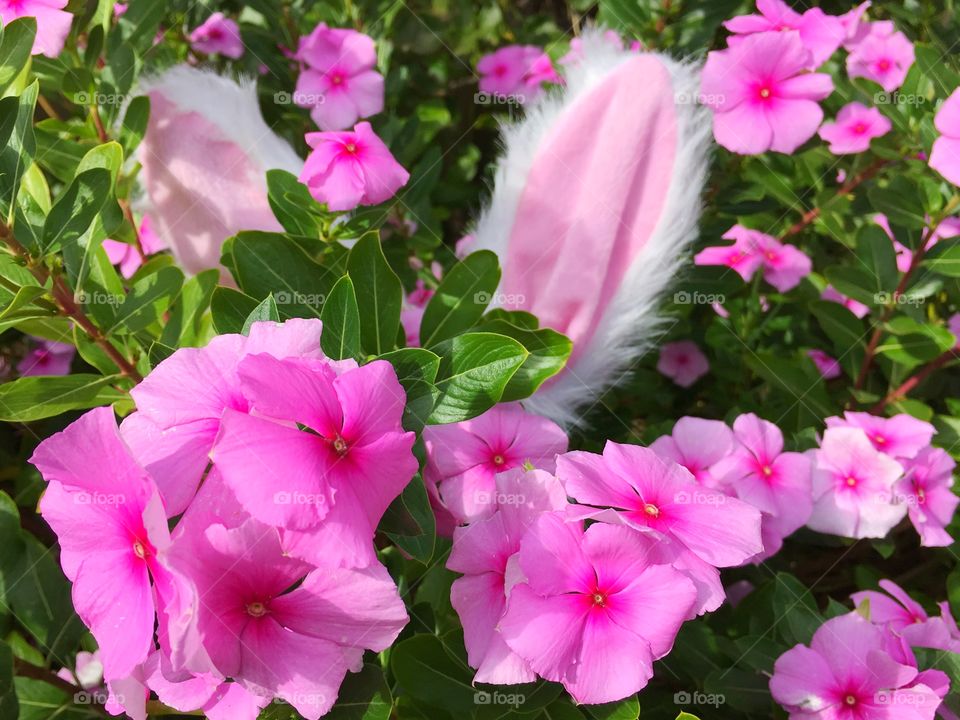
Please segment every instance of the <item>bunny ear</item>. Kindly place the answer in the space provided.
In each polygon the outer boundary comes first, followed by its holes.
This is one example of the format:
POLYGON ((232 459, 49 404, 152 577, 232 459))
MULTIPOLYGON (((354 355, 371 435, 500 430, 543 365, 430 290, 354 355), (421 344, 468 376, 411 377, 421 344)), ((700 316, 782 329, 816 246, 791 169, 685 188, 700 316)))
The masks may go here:
POLYGON ((290 146, 269 129, 260 112, 254 81, 238 82, 187 66, 177 66, 157 77, 142 81, 140 90, 151 98, 151 109, 148 129, 137 153, 142 166, 141 183, 146 195, 140 209, 149 214, 158 235, 169 245, 182 268, 193 273, 219 266, 220 249, 225 239, 242 230, 282 231, 267 201, 266 172, 277 167, 299 175, 303 163, 290 146))
POLYGON ((504 272, 496 299, 505 309, 521 309, 536 314, 544 325, 568 335, 575 345, 567 368, 524 404, 566 426, 578 425, 577 407, 594 402, 602 392, 618 381, 648 347, 657 322, 657 298, 670 283, 695 235, 710 143, 709 111, 697 104, 699 69, 656 54, 616 50, 595 30, 583 38, 584 57, 571 71, 562 94, 537 104, 522 122, 504 129, 505 152, 497 169, 491 201, 475 226, 476 249, 491 249, 499 255, 504 272))

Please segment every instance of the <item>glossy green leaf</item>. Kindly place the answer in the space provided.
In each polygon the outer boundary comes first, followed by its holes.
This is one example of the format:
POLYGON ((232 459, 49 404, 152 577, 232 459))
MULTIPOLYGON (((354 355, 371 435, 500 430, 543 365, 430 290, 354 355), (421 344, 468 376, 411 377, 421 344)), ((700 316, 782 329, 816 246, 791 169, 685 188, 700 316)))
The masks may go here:
POLYGON ((361 344, 367 353, 378 355, 395 348, 399 328, 403 296, 402 285, 384 257, 378 234, 374 232, 362 236, 351 250, 348 260, 348 273, 353 283, 361 321, 361 344))
POLYGON ((349 276, 343 276, 333 287, 321 310, 321 318, 323 325, 321 340, 321 346, 325 354, 336 360, 361 358, 361 323, 359 309, 352 280, 349 276))
POLYGON ((500 280, 500 270, 497 256, 488 250, 473 253, 449 270, 425 309, 420 328, 420 344, 424 347, 430 347, 470 328, 478 321, 493 298, 500 280))

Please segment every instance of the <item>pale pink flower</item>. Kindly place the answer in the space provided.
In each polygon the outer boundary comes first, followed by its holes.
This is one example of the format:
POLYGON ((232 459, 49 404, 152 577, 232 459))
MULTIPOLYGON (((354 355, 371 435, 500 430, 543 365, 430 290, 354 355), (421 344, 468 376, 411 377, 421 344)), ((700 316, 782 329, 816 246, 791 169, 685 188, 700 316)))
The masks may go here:
POLYGON ((727 425, 721 421, 690 417, 682 417, 675 423, 671 435, 660 436, 649 447, 662 458, 676 463, 687 469, 697 482, 708 487, 717 488, 719 480, 712 471, 715 464, 727 457, 734 447, 733 433, 727 425))
POLYGON ((664 344, 661 348, 657 364, 657 370, 681 387, 689 387, 706 374, 709 370, 709 363, 706 357, 696 344, 691 341, 679 341, 664 344))
POLYGON ((422 433, 427 451, 426 480, 436 485, 444 505, 461 522, 469 522, 490 515, 496 507, 496 474, 526 465, 551 472, 555 469, 555 456, 566 451, 568 440, 562 429, 551 420, 525 411, 518 403, 496 406, 478 417, 455 424, 427 426, 422 433))
POLYGON ((78 685, 83 689, 89 690, 99 687, 103 684, 103 665, 99 657, 99 650, 93 652, 80 651, 76 654, 73 672, 67 668, 62 668, 57 672, 57 676, 66 681, 78 685))
POLYGON ((30 460, 48 483, 40 504, 40 513, 58 536, 61 567, 71 583, 74 608, 97 640, 106 681, 128 677, 153 649, 156 602, 150 577, 156 582, 168 573, 161 559, 171 543, 164 510, 156 487, 120 437, 113 410, 108 407, 91 410, 62 431, 41 442, 30 460))
POLYGON ((477 64, 477 69, 480 74, 479 91, 500 97, 510 98, 522 104, 531 101, 541 93, 542 82, 557 82, 559 79, 552 67, 549 57, 537 46, 508 45, 482 57, 477 64))
MULTIPOLYGON (((802 15, 794 10, 783 0, 757 0, 758 15, 738 16, 724 22, 724 26, 730 31, 739 35, 747 35, 762 32, 796 30, 803 44, 811 54, 810 68, 820 67, 836 51, 846 36, 846 30, 841 18, 828 15, 816 7, 806 10, 802 15)), ((729 38, 731 46, 740 39, 729 38)))
MULTIPOLYGON (((132 244, 106 239, 102 243, 108 258, 112 264, 119 265, 123 278, 131 278, 144 262, 137 250, 132 244)), ((149 216, 144 214, 139 227, 139 234, 141 245, 145 255, 149 256, 166 249, 167 245, 162 238, 157 235, 152 226, 149 216)))
POLYGON ((401 313, 401 323, 404 329, 407 347, 417 347, 419 343, 419 334, 421 322, 427 305, 435 293, 434 289, 426 288, 422 280, 418 280, 416 288, 406 296, 401 313))
POLYGON ((960 347, 960 313, 955 313, 948 319, 947 326, 949 331, 955 336, 956 340, 955 348, 960 347))
POLYGON ((504 640, 536 673, 550 681, 561 682, 577 703, 605 703, 628 697, 644 687, 653 675, 652 662, 669 653, 680 626, 688 616, 697 594, 693 583, 675 568, 647 560, 647 542, 633 530, 597 523, 584 532, 581 523, 566 522, 561 513, 541 514, 522 540, 518 563, 525 580, 513 587, 500 627, 504 640))
POLYGON ((455 244, 455 256, 460 259, 465 257, 470 254, 472 246, 476 243, 476 237, 472 234, 467 234, 460 238, 455 244))
POLYGON ((891 92, 902 85, 907 74, 914 61, 914 49, 912 44, 904 34, 896 30, 892 22, 871 22, 868 34, 853 47, 846 61, 848 75, 852 78, 863 77, 877 83, 887 92, 891 92))
POLYGON ((257 720, 262 709, 271 702, 271 695, 248 691, 240 682, 226 681, 215 672, 208 672, 175 681, 167 678, 161 670, 161 656, 159 652, 151 655, 144 667, 145 683, 148 688, 157 694, 158 699, 166 706, 185 713, 192 713, 201 709, 206 720, 257 720))
MULTIPOLYGON (((874 222, 882 228, 891 239, 895 249, 898 271, 906 273, 913 264, 913 251, 901 243, 896 239, 885 215, 878 213, 873 216, 874 222)), ((928 250, 940 240, 946 238, 950 238, 960 235, 960 217, 948 217, 941 221, 928 241, 926 229, 921 236, 921 242, 928 250)))
POLYGON ((384 79, 376 70, 377 55, 373 38, 351 29, 329 28, 321 22, 307 37, 301 38, 296 56, 305 66, 298 79, 294 99, 298 105, 312 108, 311 117, 323 131, 337 131, 352 127, 359 119, 369 117, 382 111, 384 102, 384 79))
POLYGON ((68 375, 71 370, 72 362, 76 354, 76 349, 73 345, 49 340, 37 337, 31 337, 31 343, 33 347, 19 362, 16 367, 18 373, 21 377, 32 376, 51 376, 68 375))
POLYGON ((453 534, 453 544, 447 564, 449 569, 462 574, 451 586, 451 602, 461 620, 469 664, 477 670, 474 682, 505 684, 533 682, 536 676, 523 659, 510 650, 497 628, 505 610, 509 591, 506 578, 517 576, 516 557, 526 530, 542 513, 562 510, 567 504, 566 494, 557 479, 545 471, 517 468, 496 476, 496 492, 501 501, 492 515, 456 529, 453 534))
POLYGON ((871 5, 870 0, 866 0, 857 6, 840 16, 839 18, 844 27, 845 35, 843 44, 846 50, 850 50, 868 34, 870 30, 870 23, 866 21, 865 17, 867 11, 871 5))
POLYGON ((906 515, 906 506, 895 502, 894 483, 901 477, 903 469, 899 463, 874 448, 864 431, 855 427, 827 427, 819 449, 811 452, 813 463, 813 512, 807 524, 812 530, 853 538, 882 538, 906 515))
POLYGON ((883 136, 891 130, 892 123, 874 107, 868 107, 858 102, 852 102, 841 108, 835 121, 824 123, 819 130, 820 137, 829 143, 830 152, 837 155, 864 152, 868 150, 872 139, 883 136))
POLYGON ((189 36, 191 46, 195 51, 206 54, 219 54, 234 59, 238 59, 244 54, 245 48, 242 41, 238 24, 233 20, 224 16, 222 12, 215 12, 206 21, 192 31, 189 36))
POLYGON ((891 580, 881 579, 878 584, 885 593, 870 590, 857 592, 851 595, 858 612, 875 624, 901 638, 908 647, 932 648, 948 652, 960 652, 960 632, 951 614, 949 604, 945 602, 939 604, 940 616, 930 617, 922 606, 914 600, 899 586, 891 580))
MULTIPOLYGON (((583 58, 583 40, 579 37, 575 37, 570 40, 569 51, 558 60, 559 64, 564 65, 573 65, 579 63, 583 58)), ((623 40, 618 32, 611 30, 605 30, 602 36, 604 41, 617 50, 623 49, 623 40)))
POLYGON ((115 2, 113 7, 114 17, 118 18, 122 16, 127 12, 128 8, 128 3, 115 2))
POLYGON ((750 280, 756 271, 762 267, 765 280, 781 292, 785 292, 795 287, 812 269, 810 258, 797 248, 789 244, 782 243, 772 236, 737 224, 730 228, 722 237, 735 240, 733 246, 715 246, 706 248, 695 256, 695 265, 719 265, 729 267, 734 270, 745 280, 750 280))
POLYGON ((838 303, 842 305, 852 312, 858 318, 862 318, 869 314, 870 310, 868 306, 844 295, 838 291, 831 285, 827 285, 821 293, 821 299, 838 303))
POLYGON ((770 683, 770 689, 774 699, 790 712, 792 718, 808 718, 812 720, 887 720, 894 717, 898 720, 932 720, 941 700, 931 688, 921 683, 915 684, 918 674, 916 667, 899 663, 888 655, 885 633, 857 613, 850 613, 826 621, 814 634, 810 646, 796 645, 777 659, 770 683))
POLYGON ((954 185, 960 185, 960 90, 955 90, 939 108, 934 120, 935 125, 940 135, 934 142, 929 161, 929 165, 954 185))
POLYGON ((386 146, 374 132, 368 122, 359 122, 352 131, 307 133, 306 140, 312 150, 298 179, 306 185, 317 202, 325 203, 331 211, 351 210, 360 205, 376 205, 390 199, 409 179, 409 174, 395 159, 386 146))
POLYGON ((31 54, 41 54, 53 58, 58 56, 63 49, 66 39, 70 32, 73 15, 65 10, 68 0, 0 0, 0 21, 4 26, 16 19, 24 17, 35 17, 37 24, 37 30, 31 54))
POLYGON ((826 419, 827 428, 852 427, 862 429, 876 449, 896 459, 915 457, 923 448, 927 447, 936 431, 933 425, 906 414, 900 414, 887 418, 864 412, 846 411, 843 417, 830 417, 826 419))
POLYGON ((833 82, 828 74, 804 72, 812 62, 810 53, 803 45, 798 32, 785 32, 763 32, 749 35, 727 49, 709 53, 702 73, 701 92, 714 113, 713 123, 714 135, 718 143, 732 152, 743 154, 757 154, 770 150, 791 154, 814 135, 824 116, 818 102, 833 91, 833 82))
POLYGON ((842 368, 837 360, 823 351, 818 349, 809 349, 807 355, 816 366, 818 371, 824 379, 834 379, 840 377, 842 373, 842 368))
POLYGON ((898 500, 907 504, 909 519, 921 537, 921 545, 929 547, 952 545, 953 539, 944 529, 950 524, 960 499, 952 490, 953 474, 956 464, 947 452, 939 448, 925 447, 915 457, 903 461, 905 474, 895 487, 898 500))

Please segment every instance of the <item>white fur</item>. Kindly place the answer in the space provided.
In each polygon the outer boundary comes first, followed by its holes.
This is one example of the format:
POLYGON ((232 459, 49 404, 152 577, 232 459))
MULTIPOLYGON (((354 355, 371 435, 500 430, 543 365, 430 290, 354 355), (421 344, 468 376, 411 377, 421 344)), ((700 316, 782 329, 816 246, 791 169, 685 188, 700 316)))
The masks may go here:
MULTIPOLYGON (((694 102, 699 90, 699 67, 658 55, 672 76, 678 128, 677 153, 665 204, 652 236, 627 272, 587 346, 561 376, 523 403, 527 408, 567 427, 579 426, 586 420, 577 410, 592 408, 606 390, 624 378, 643 354, 654 344, 654 335, 662 320, 657 313, 659 297, 672 281, 696 235, 701 193, 706 177, 711 136, 710 111, 694 102)), ((497 169, 492 195, 474 230, 476 249, 492 249, 503 261, 522 192, 540 144, 560 116, 633 53, 612 47, 599 29, 592 29, 583 36, 584 59, 569 69, 566 88, 560 93, 547 97, 528 110, 524 121, 502 128, 504 151, 497 169)))

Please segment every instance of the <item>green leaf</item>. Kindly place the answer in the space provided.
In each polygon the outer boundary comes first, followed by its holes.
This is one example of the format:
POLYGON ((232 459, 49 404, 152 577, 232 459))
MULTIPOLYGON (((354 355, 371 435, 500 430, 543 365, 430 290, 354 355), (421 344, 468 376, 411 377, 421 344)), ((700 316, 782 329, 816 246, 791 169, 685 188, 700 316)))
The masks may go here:
POLYGON ((923 266, 931 271, 947 277, 960 277, 960 240, 956 239, 941 240, 927 252, 922 262, 923 266))
POLYGON ((560 372, 565 365, 572 351, 572 342, 565 336, 551 329, 532 330, 520 327, 503 320, 493 319, 488 321, 484 319, 475 329, 495 333, 510 337, 520 342, 530 355, 513 376, 505 389, 500 401, 507 402, 523 399, 531 396, 546 380, 560 372))
POLYGON ((178 297, 170 307, 165 325, 160 338, 161 343, 170 347, 187 347, 200 345, 207 337, 210 319, 206 312, 210 305, 219 277, 219 270, 211 269, 199 273, 185 282, 178 297))
POLYGON ((457 717, 470 716, 475 709, 475 691, 472 685, 473 672, 453 660, 450 654, 446 652, 440 640, 432 635, 420 634, 407 639, 396 645, 391 652, 390 665, 394 675, 405 692, 417 699, 455 713, 457 717))
POLYGON ((836 357, 850 377, 856 377, 863 357, 866 332, 862 321, 845 307, 838 303, 829 301, 816 301, 810 304, 811 311, 825 333, 833 343, 836 357))
POLYGON ((861 262, 864 269, 869 272, 874 281, 868 288, 876 288, 876 292, 891 291, 896 287, 899 275, 894 247, 890 237, 876 223, 870 223, 861 230, 857 239, 857 256, 861 262))
POLYGON ((286 170, 274 169, 267 172, 268 201, 277 220, 287 232, 308 237, 320 237, 322 208, 314 199, 305 185, 299 182, 296 176, 286 170))
POLYGON ((120 331, 132 333, 138 332, 161 320, 164 313, 180 292, 184 279, 183 273, 178 267, 167 266, 135 283, 117 313, 117 319, 108 331, 108 335, 120 331))
POLYGON ((325 717, 329 720, 389 720, 393 703, 392 695, 384 677, 383 671, 379 666, 367 663, 359 673, 348 673, 339 690, 336 704, 325 717))
POLYGON ((639 717, 640 707, 636 695, 620 701, 598 705, 593 705, 585 706, 589 716, 595 720, 635 720, 639 717))
POLYGON ((0 94, 3 94, 20 74, 30 58, 37 29, 37 22, 35 17, 22 17, 14 20, 2 28, 2 35, 0 35, 0 94))
POLYGON ((436 391, 433 384, 436 378, 440 364, 440 358, 432 352, 421 348, 403 348, 380 356, 380 358, 391 363, 406 394, 406 401, 404 410, 403 425, 406 430, 418 432, 423 428, 433 408, 436 391))
POLYGON ((14 681, 14 657, 9 644, 0 642, 0 717, 19 718, 19 708, 14 681))
POLYGON ((0 385, 0 421, 13 422, 28 422, 58 415, 71 410, 86 409, 109 404, 117 400, 124 399, 127 395, 111 386, 120 378, 88 374, 74 374, 65 376, 28 376, 0 385))
POLYGON ((814 633, 824 620, 817 610, 816 602, 812 594, 801 582, 791 575, 780 572, 775 577, 773 608, 778 621, 777 628, 784 641, 791 645, 798 643, 808 644, 814 633))
MULTIPOLYGON (((39 83, 35 82, 23 91, 16 103, 16 120, 10 133, 0 152, 0 219, 9 219, 15 204, 22 176, 32 161, 36 148, 33 120, 34 110, 39 88, 39 83)), ((13 102, 6 98, 0 108, 4 116, 13 114, 12 110, 13 102)))
POLYGON ((347 263, 349 276, 353 283, 361 319, 361 343, 365 351, 371 354, 379 355, 394 348, 397 340, 403 297, 402 285, 384 257, 378 234, 374 232, 363 235, 351 250, 347 263))
POLYGON ((148 126, 150 111, 150 100, 148 96, 142 95, 131 100, 124 115, 120 131, 120 140, 126 154, 131 155, 139 145, 145 134, 148 126))
POLYGON ((434 348, 441 357, 441 363, 436 384, 438 396, 428 422, 432 424, 442 424, 462 421, 481 414, 499 402, 510 380, 530 355, 519 342, 505 336, 492 333, 479 332, 460 335, 434 348))
POLYGON ((323 330, 321 338, 321 346, 325 354, 336 360, 361 358, 361 321, 353 283, 349 276, 343 276, 333 287, 322 308, 320 317, 323 323, 323 330))
POLYGON ((696 716, 686 712, 682 712, 677 716, 676 720, 698 720, 700 719, 696 716))
POLYGON ((213 292, 210 305, 214 328, 218 334, 241 333, 247 317, 258 306, 258 301, 242 292, 231 288, 217 286, 213 292))
POLYGON ((272 294, 268 294, 266 298, 248 315, 241 330, 241 334, 245 335, 249 335, 252 324, 256 322, 267 321, 280 322, 277 305, 272 294))
POLYGON ((870 188, 867 194, 874 211, 885 214, 892 225, 901 226, 908 229, 921 229, 927 224, 922 200, 915 185, 905 177, 897 176, 884 187, 876 185, 870 188))
POLYGON ((926 323, 921 323, 901 314, 888 322, 885 327, 891 334, 878 345, 876 351, 900 364, 908 370, 930 361, 953 347, 955 343, 953 335, 945 328, 926 323))
POLYGON ((110 194, 113 182, 110 172, 102 168, 93 168, 79 173, 74 180, 53 206, 44 224, 39 252, 45 254, 61 247, 65 248, 77 242, 95 220, 110 194))
POLYGON ((392 502, 385 514, 379 529, 383 532, 399 547, 424 565, 429 564, 434 552, 436 537, 435 515, 430 505, 428 493, 421 476, 417 474, 406 487, 401 495, 392 502))
POLYGON ((492 299, 500 280, 500 270, 497 256, 488 250, 473 253, 455 265, 445 276, 425 309, 420 328, 420 344, 424 347, 431 347, 437 343, 450 338, 472 327, 480 318, 492 299))

